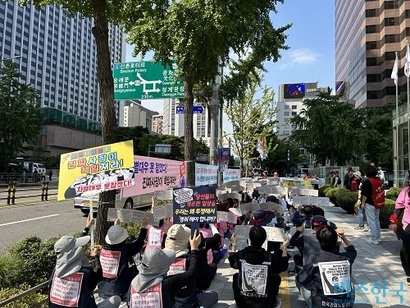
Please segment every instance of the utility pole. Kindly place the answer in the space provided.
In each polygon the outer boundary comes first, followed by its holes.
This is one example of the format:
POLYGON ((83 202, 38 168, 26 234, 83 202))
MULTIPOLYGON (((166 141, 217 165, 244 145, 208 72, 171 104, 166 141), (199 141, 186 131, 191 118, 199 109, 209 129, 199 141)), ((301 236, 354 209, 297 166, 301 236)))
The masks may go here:
POLYGON ((219 98, 219 91, 221 83, 221 76, 218 75, 216 78, 211 101, 210 106, 210 145, 210 165, 214 165, 217 166, 219 161, 218 156, 218 140, 219 132, 218 134, 219 118, 219 112, 220 108, 219 107, 220 103, 219 98))

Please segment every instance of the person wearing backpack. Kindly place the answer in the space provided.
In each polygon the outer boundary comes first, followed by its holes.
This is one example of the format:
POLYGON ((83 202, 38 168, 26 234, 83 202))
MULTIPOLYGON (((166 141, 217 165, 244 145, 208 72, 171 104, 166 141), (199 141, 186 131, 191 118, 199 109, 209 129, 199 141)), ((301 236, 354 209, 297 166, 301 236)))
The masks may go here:
POLYGON ((385 196, 383 186, 381 181, 378 176, 378 172, 375 166, 370 165, 364 168, 364 172, 367 178, 362 184, 361 195, 361 208, 364 209, 369 227, 370 228, 371 236, 367 241, 368 243, 376 245, 380 244, 381 240, 380 225, 379 217, 380 213, 380 209, 384 206, 385 196))

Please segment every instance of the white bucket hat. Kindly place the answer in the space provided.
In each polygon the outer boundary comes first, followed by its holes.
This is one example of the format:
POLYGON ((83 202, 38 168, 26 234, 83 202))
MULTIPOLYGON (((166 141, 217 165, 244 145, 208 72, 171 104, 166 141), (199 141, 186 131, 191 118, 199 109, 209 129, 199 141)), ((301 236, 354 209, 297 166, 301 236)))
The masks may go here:
POLYGON ((128 232, 123 228, 119 225, 112 225, 108 230, 107 234, 105 238, 106 243, 110 245, 115 245, 123 242, 127 239, 128 235, 128 232))

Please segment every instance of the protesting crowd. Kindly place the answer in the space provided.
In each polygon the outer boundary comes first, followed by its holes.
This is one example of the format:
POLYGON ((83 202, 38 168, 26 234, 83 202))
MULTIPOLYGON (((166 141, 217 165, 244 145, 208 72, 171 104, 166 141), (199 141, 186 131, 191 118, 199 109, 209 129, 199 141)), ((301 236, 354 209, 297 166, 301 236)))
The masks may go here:
MULTIPOLYGON (((92 247, 88 257, 83 248, 90 240, 89 231, 94 221, 89 216, 81 238, 63 236, 54 245, 57 261, 50 280, 49 307, 130 307, 134 308, 189 307, 213 307, 218 301, 218 290, 209 290, 219 266, 227 259, 231 267, 238 272, 234 274, 232 286, 236 307, 277 307, 278 295, 282 279, 280 274, 287 271, 295 275, 296 285, 308 307, 353 307, 355 299, 354 285, 351 280, 352 266, 358 253, 346 236, 344 230, 325 218, 325 212, 321 206, 312 204, 295 204, 291 191, 275 194, 260 193, 256 188, 251 192, 241 191, 238 198, 219 198, 216 203, 217 211, 235 215, 236 219, 218 219, 217 223, 195 225, 177 223, 172 217, 161 219, 157 225, 150 224, 147 218, 142 221, 139 236, 132 243, 128 239, 128 231, 122 227, 118 218, 109 229, 102 247, 92 247), (90 265, 89 257, 95 261, 94 267, 90 265), (290 269, 290 262, 293 258, 294 267, 290 269)), ((347 177, 341 179, 338 173, 334 173, 328 185, 343 185, 353 191, 359 191, 359 199, 356 204, 358 219, 358 229, 371 234, 367 242, 377 245, 381 242, 379 218, 381 199, 374 194, 381 182, 377 169, 372 165, 364 169, 365 177, 351 168, 347 170, 347 177)), ((410 284, 410 261, 409 257, 410 219, 410 185, 408 180, 397 201, 395 214, 391 218, 391 226, 403 243, 400 255, 404 271, 410 284)))

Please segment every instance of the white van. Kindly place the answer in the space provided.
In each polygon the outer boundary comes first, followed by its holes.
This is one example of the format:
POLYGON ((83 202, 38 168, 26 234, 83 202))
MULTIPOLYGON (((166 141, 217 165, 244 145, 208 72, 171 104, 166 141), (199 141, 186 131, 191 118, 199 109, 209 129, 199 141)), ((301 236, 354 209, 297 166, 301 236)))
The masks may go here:
POLYGON ((30 173, 34 173, 36 171, 39 176, 44 175, 46 175, 46 169, 44 165, 40 163, 32 162, 24 162, 23 164, 23 168, 27 170, 26 171, 30 173))

